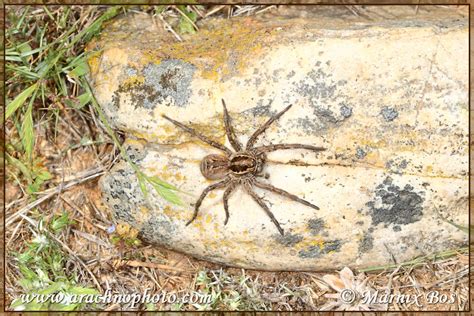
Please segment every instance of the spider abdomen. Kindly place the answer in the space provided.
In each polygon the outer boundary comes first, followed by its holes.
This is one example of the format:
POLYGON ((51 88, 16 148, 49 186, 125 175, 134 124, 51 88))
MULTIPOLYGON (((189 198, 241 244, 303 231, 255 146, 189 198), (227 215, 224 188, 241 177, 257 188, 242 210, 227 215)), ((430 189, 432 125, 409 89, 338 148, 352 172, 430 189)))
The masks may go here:
POLYGON ((221 179, 228 175, 229 169, 229 161, 228 157, 220 155, 215 154, 211 154, 204 157, 200 165, 200 170, 203 176, 208 179, 212 180, 216 180, 221 179))

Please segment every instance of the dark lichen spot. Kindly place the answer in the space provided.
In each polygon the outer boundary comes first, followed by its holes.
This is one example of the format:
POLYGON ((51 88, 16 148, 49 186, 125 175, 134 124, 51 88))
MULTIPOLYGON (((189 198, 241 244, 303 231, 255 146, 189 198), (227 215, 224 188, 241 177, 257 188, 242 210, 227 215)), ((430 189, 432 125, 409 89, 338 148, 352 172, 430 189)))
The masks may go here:
POLYGON ((356 156, 358 159, 362 159, 366 157, 367 153, 367 152, 362 149, 363 148, 357 147, 356 150, 356 156))
POLYGON ((266 116, 270 117, 276 114, 276 111, 271 109, 271 105, 273 101, 273 99, 268 99, 266 105, 263 104, 264 101, 262 99, 258 101, 256 106, 240 113, 243 115, 256 116, 266 116))
POLYGON ((403 170, 408 166, 408 161, 405 159, 402 160, 398 162, 396 160, 392 159, 388 161, 387 161, 385 165, 386 168, 391 172, 397 174, 403 174, 403 170))
POLYGON ((312 235, 316 235, 321 234, 321 233, 324 229, 325 224, 324 220, 323 220, 319 218, 314 218, 316 219, 310 219, 308 222, 307 226, 310 231, 312 235))
POLYGON ((387 107, 383 107, 380 113, 387 122, 392 121, 398 117, 398 113, 395 109, 387 107))
POLYGON ((303 236, 296 234, 290 234, 288 233, 283 236, 279 235, 276 235, 275 238, 278 243, 288 247, 291 247, 300 242, 303 240, 303 236))
POLYGON ((162 61, 160 64, 149 64, 143 69, 144 82, 137 84, 121 84, 114 94, 112 101, 117 108, 120 104, 121 96, 124 94, 130 96, 130 100, 137 110, 139 107, 147 109, 154 109, 156 105, 165 103, 168 105, 172 104, 181 107, 185 106, 191 94, 190 86, 195 70, 195 66, 179 60, 171 59, 162 61))
POLYGON ((117 220, 122 220, 132 225, 135 221, 134 215, 144 202, 143 192, 140 189, 135 174, 132 170, 119 168, 104 178, 101 185, 104 192, 104 195, 108 197, 108 203, 113 209, 113 217, 117 220))
POLYGON ((175 92, 177 91, 177 81, 176 81, 178 74, 178 69, 172 69, 162 74, 159 80, 159 83, 163 89, 170 89, 175 92))
POLYGON ((400 162, 399 167, 399 168, 404 169, 407 167, 408 163, 408 161, 404 159, 400 162))
POLYGON ((280 72, 281 72, 284 70, 280 68, 281 69, 275 69, 273 72, 273 78, 272 76, 273 82, 278 82, 278 80, 280 77, 280 72))
POLYGON ((140 162, 144 159, 146 155, 146 151, 145 150, 144 151, 142 146, 137 146, 128 144, 125 148, 126 151, 128 155, 132 162, 136 163, 140 162))
MULTIPOLYGON (((393 181, 391 177, 386 177, 383 182, 382 184, 386 186, 390 185, 394 182, 393 181)), ((382 187, 384 186, 380 185, 378 186, 382 187)))
POLYGON ((313 245, 299 251, 298 256, 301 258, 317 258, 322 256, 323 255, 333 251, 339 251, 341 247, 342 243, 340 240, 335 240, 331 241, 327 241, 325 242, 323 247, 321 249, 318 245, 313 245))
POLYGON ((344 80, 335 81, 330 77, 333 75, 325 73, 322 68, 317 68, 309 72, 304 79, 295 84, 295 90, 304 97, 306 97, 312 109, 308 116, 296 119, 295 124, 300 128, 313 132, 319 132, 330 127, 332 125, 337 125, 352 115, 352 108, 346 103, 347 97, 339 86, 344 86, 347 82, 344 80))
POLYGON ((340 110, 341 115, 345 118, 347 118, 351 116, 352 114, 352 108, 347 106, 348 105, 341 105, 340 110))
POLYGON ((420 220, 423 214, 423 207, 422 205, 424 200, 420 194, 414 191, 412 186, 407 185, 402 189, 392 183, 393 182, 391 178, 387 177, 382 184, 378 185, 375 192, 375 199, 366 203, 370 210, 369 212, 371 216, 373 225, 384 223, 386 227, 391 224, 398 225, 406 225, 420 220))
POLYGON ((359 245, 359 250, 358 248, 359 253, 365 253, 369 251, 373 248, 373 237, 368 231, 363 237, 360 244, 359 245))

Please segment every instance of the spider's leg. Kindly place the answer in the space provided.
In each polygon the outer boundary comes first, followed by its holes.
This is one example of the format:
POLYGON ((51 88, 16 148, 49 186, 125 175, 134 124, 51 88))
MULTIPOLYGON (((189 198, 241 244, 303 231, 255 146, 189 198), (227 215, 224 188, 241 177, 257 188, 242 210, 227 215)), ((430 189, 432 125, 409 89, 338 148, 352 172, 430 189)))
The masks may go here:
POLYGON ((227 189, 225 191, 223 195, 224 210, 225 210, 226 217, 224 223, 224 225, 226 225, 228 221, 229 217, 229 213, 228 202, 230 195, 232 192, 236 187, 237 186, 233 183, 231 183, 227 189))
POLYGON ((248 150, 252 148, 258 136, 262 133, 276 120, 281 117, 284 113, 290 109, 292 105, 289 105, 284 109, 280 112, 271 117, 268 121, 254 132, 249 139, 246 145, 246 149, 248 150))
POLYGON ((228 137, 229 141, 233 147, 237 152, 241 151, 242 147, 235 134, 233 128, 231 124, 231 119, 228 113, 224 100, 222 98, 222 102, 224 110, 224 120, 227 137, 228 137))
POLYGON ((252 189, 253 188, 249 185, 245 185, 244 187, 247 193, 252 197, 254 201, 258 203, 260 207, 264 210, 271 220, 275 225, 282 236, 284 235, 284 232, 279 223, 274 216, 267 205, 263 202, 262 198, 257 195, 252 189))
POLYGON ((309 145, 301 144, 272 144, 274 145, 260 146, 255 148, 256 151, 260 153, 265 152, 270 152, 278 150, 287 149, 305 149, 315 151, 324 151, 327 149, 326 148, 309 145))
POLYGON ((209 192, 216 189, 224 187, 229 181, 230 180, 227 178, 219 182, 213 184, 205 188, 196 202, 193 217, 186 223, 186 227, 187 226, 193 222, 196 218, 198 214, 199 208, 202 202, 209 192))
POLYGON ((268 179, 270 178, 270 174, 265 172, 266 173, 261 172, 261 173, 254 175, 257 177, 264 177, 262 178, 268 179))
POLYGON ((167 116, 163 114, 162 117, 194 136, 204 142, 212 146, 225 152, 230 155, 231 154, 233 152, 224 146, 212 140, 205 136, 200 134, 192 128, 189 127, 175 120, 170 118, 167 116))
POLYGON ((319 207, 305 200, 300 198, 297 196, 279 188, 275 187, 272 185, 260 182, 254 179, 253 184, 256 186, 262 189, 281 195, 288 198, 292 200, 313 208, 319 211, 319 207))

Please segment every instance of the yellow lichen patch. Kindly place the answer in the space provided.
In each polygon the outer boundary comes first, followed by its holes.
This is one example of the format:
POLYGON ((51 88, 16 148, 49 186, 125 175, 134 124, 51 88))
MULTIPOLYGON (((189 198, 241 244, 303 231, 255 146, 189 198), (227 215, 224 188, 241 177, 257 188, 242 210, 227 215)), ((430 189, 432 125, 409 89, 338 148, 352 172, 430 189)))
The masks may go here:
POLYGON ((208 194, 209 198, 215 198, 216 197, 216 193, 215 192, 211 192, 208 194))
POLYGON ((365 160, 377 166, 382 167, 384 166, 383 161, 382 162, 379 153, 375 151, 371 151, 367 153, 365 157, 365 160))
POLYGON ((99 71, 100 61, 101 52, 93 52, 91 54, 90 52, 87 62, 90 69, 91 74, 94 75, 99 71))
POLYGON ((136 229, 132 227, 127 223, 123 222, 122 222, 118 224, 117 223, 116 230, 117 234, 123 237, 132 238, 136 238, 138 235, 139 231, 136 229))
POLYGON ((140 224, 144 224, 149 218, 150 211, 147 207, 143 206, 140 206, 139 211, 135 213, 134 214, 134 218, 136 222, 140 224))
POLYGON ((183 220, 187 218, 187 215, 192 213, 193 212, 189 210, 187 211, 174 209, 169 206, 165 206, 163 209, 163 212, 167 217, 180 220, 183 220))
POLYGON ((128 138, 126 142, 126 144, 142 146, 146 145, 145 144, 144 142, 138 139, 128 138))
POLYGON ((151 50, 143 50, 138 61, 139 64, 142 68, 147 65, 151 63, 156 64, 160 64, 162 60, 162 59, 156 56, 156 53, 152 53, 154 52, 151 50))
POLYGON ((167 165, 163 166, 163 167, 161 171, 154 167, 149 167, 147 168, 149 172, 163 180, 168 182, 179 183, 186 179, 185 175, 184 177, 180 172, 177 172, 173 170, 169 170, 167 165))
POLYGON ((160 49, 148 50, 143 50, 138 61, 143 67, 150 63, 159 64, 164 60, 169 59, 178 59, 196 66, 200 71, 203 78, 210 79, 216 81, 234 73, 239 73, 243 71, 249 63, 255 59, 256 54, 260 53, 263 49, 262 43, 271 37, 272 28, 252 19, 236 19, 233 21, 224 21, 217 27, 205 29, 201 29, 192 39, 181 42, 166 42, 161 45, 160 49))
MULTIPOLYGON (((156 142, 166 144, 172 144, 176 148, 180 148, 180 145, 186 146, 190 142, 211 148, 213 147, 196 139, 195 138, 171 125, 164 125, 160 126, 162 133, 159 135, 153 132, 149 133, 132 130, 128 131, 133 137, 151 142, 156 142)), ((224 145, 226 139, 224 126, 222 120, 212 119, 212 118, 207 121, 212 122, 212 126, 208 123, 202 124, 188 124, 189 126, 212 139, 224 145)))
POLYGON ((323 250, 325 245, 325 241, 324 240, 320 235, 315 235, 317 236, 312 236, 304 238, 303 240, 297 243, 294 247, 294 249, 298 251, 301 250, 309 248, 307 247, 315 246, 319 247, 320 250, 323 250))
POLYGON ((387 141, 383 139, 376 140, 370 139, 357 139, 357 140, 360 145, 367 146, 373 148, 383 148, 388 146, 387 141))
POLYGON ((179 181, 185 180, 187 178, 184 176, 179 172, 176 172, 174 175, 175 179, 179 181))
POLYGON ((130 135, 134 137, 132 138, 143 140, 141 141, 145 140, 147 141, 153 138, 151 137, 150 137, 149 133, 138 132, 134 130, 132 130, 131 132, 130 130, 130 135))
POLYGON ((219 239, 215 238, 217 239, 207 239, 204 241, 207 247, 213 250, 221 250, 224 248, 231 250, 235 249, 237 247, 240 249, 244 249, 247 253, 258 252, 259 252, 260 248, 256 245, 254 241, 252 240, 239 239, 238 243, 236 243, 230 240, 226 239, 219 238, 219 239))
POLYGON ((132 88, 137 85, 142 84, 145 82, 145 77, 141 75, 134 75, 130 76, 122 83, 122 87, 127 88, 127 89, 132 88))

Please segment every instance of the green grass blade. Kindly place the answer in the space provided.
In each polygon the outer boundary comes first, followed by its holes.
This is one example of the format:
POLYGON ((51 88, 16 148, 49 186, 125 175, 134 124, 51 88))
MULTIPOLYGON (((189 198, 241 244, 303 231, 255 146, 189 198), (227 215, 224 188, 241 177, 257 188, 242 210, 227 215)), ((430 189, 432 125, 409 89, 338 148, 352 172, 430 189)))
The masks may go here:
POLYGON ((15 158, 7 153, 6 155, 6 159, 8 164, 13 166, 20 170, 27 179, 30 184, 33 180, 33 179, 32 175, 28 167, 19 160, 15 158))
POLYGON ((30 102, 30 103, 23 119, 23 121, 21 127, 21 138, 24 149, 27 155, 28 160, 31 160, 34 144, 33 118, 32 115, 33 102, 30 102))
POLYGON ((152 177, 148 177, 150 183, 163 187, 163 188, 172 190, 179 191, 179 189, 172 185, 162 180, 155 176, 150 176, 152 177))
POLYGON ((35 83, 18 95, 13 101, 8 104, 6 109, 5 118, 8 119, 17 109, 21 107, 24 103, 31 95, 36 89, 39 83, 35 83))
POLYGON ((174 204, 176 205, 183 206, 183 203, 177 194, 169 189, 165 188, 162 186, 153 184, 153 186, 157 193, 163 198, 169 202, 174 204))

